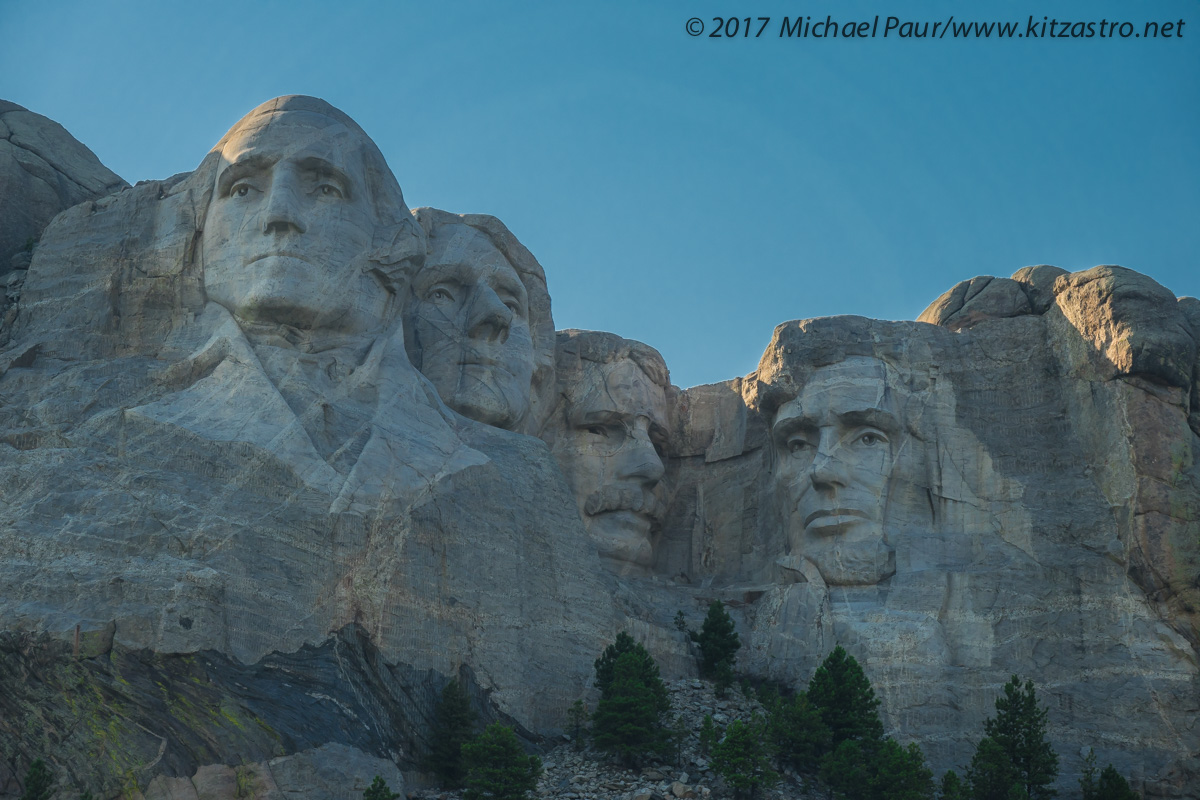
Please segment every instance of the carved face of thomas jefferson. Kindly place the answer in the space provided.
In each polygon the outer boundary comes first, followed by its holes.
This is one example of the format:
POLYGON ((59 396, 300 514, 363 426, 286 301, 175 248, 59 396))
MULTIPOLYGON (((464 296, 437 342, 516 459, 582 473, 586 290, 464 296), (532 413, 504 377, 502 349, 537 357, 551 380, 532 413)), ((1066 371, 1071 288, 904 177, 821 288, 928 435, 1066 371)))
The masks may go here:
POLYGON ((513 266, 483 232, 462 223, 439 226, 431 238, 431 247, 425 265, 413 281, 412 298, 406 311, 406 341, 412 361, 434 385, 445 404, 469 418, 501 428, 513 429, 529 410, 534 364, 534 350, 530 324, 530 301, 526 289, 513 266))
POLYGON ((883 532, 889 485, 902 431, 884 363, 873 358, 856 357, 815 370, 799 395, 779 408, 772 430, 777 464, 777 487, 786 505, 791 551, 814 562, 827 584, 873 584, 895 571, 883 532))
POLYGON ((224 139, 213 195, 201 238, 206 292, 210 299, 222 305, 243 322, 281 324, 307 330, 356 333, 377 329, 384 321, 391 294, 376 276, 364 270, 376 225, 364 167, 365 136, 332 117, 308 110, 285 110, 249 118, 224 139))

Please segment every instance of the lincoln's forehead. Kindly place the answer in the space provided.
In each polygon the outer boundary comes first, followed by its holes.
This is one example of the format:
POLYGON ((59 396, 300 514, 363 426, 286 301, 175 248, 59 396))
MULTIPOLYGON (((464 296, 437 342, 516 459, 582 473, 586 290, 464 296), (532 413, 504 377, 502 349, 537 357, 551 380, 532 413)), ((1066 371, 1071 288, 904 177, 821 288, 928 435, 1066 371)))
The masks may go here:
POLYGON ((813 424, 827 424, 843 416, 868 411, 892 413, 893 397, 890 391, 886 366, 874 358, 856 357, 839 363, 819 368, 812 373, 797 397, 782 406, 777 414, 776 424, 787 422, 805 422, 813 424))

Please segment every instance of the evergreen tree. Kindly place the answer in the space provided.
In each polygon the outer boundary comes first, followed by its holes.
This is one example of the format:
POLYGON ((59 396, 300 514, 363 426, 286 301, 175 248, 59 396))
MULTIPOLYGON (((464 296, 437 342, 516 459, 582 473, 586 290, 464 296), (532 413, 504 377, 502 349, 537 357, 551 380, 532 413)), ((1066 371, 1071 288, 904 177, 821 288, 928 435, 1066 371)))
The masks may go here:
POLYGON ((567 713, 568 721, 572 731, 572 738, 575 750, 582 750, 587 732, 586 726, 589 716, 587 706, 581 699, 577 699, 569 708, 567 713))
POLYGON ((624 654, 631 654, 635 656, 638 675, 642 683, 649 687, 654 696, 656 707, 659 713, 665 713, 670 707, 670 701, 666 688, 661 679, 659 669, 652 656, 626 632, 620 632, 613 644, 608 646, 602 655, 594 664, 596 675, 595 687, 601 690, 602 695, 606 694, 613 681, 616 661, 624 654))
POLYGON ((789 766, 802 773, 816 773, 821 757, 830 749, 831 735, 818 710, 809 703, 806 693, 799 693, 792 698, 780 699, 768 706, 771 736, 780 766, 789 766))
POLYGON ((658 676, 658 669, 651 658, 654 684, 647 683, 645 663, 637 652, 629 651, 618 656, 612 664, 612 676, 593 716, 592 739, 597 748, 615 754, 627 767, 636 768, 647 755, 665 753, 669 747, 669 736, 661 721, 660 691, 665 696, 665 688, 658 676))
POLYGON ((997 716, 984 721, 985 736, 978 746, 967 774, 975 800, 1008 800, 1014 786, 1030 800, 1047 800, 1058 793, 1051 787, 1058 773, 1058 758, 1046 738, 1048 709, 1038 704, 1033 683, 1027 680, 1023 687, 1015 674, 1004 688, 1004 695, 996 700, 997 716))
POLYGON ((378 775, 376 775, 371 785, 363 792, 363 800, 398 800, 401 796, 400 794, 392 791, 386 782, 378 775))
POLYGON ((834 795, 840 797, 851 797, 857 800, 866 800, 867 790, 873 783, 867 755, 863 751, 863 743, 858 740, 848 739, 843 741, 833 750, 825 755, 820 764, 819 775, 821 782, 828 786, 834 795))
POLYGON ((830 731, 831 746, 835 751, 841 743, 851 740, 873 742, 882 739, 883 727, 877 711, 880 701, 876 698, 867 678, 856 660, 839 645, 835 648, 814 673, 807 690, 807 699, 830 731))
POLYGON ((872 797, 878 800, 932 800, 934 793, 933 772, 926 766, 923 754, 915 743, 910 743, 907 748, 902 747, 893 739, 887 737, 877 749, 870 766, 871 776, 870 788, 872 797))
POLYGON ((53 793, 52 787, 53 783, 53 777, 43 760, 39 758, 34 760, 24 777, 24 790, 21 796, 21 800, 49 800, 53 793))
POLYGON ((466 773, 466 788, 463 794, 464 800, 525 800, 535 788, 543 767, 540 758, 525 753, 511 728, 498 723, 492 723, 477 737, 462 746, 462 758, 466 773))
POLYGON ((1079 781, 1083 800, 1139 800, 1138 796, 1110 762, 1101 773, 1097 781, 1094 750, 1089 749, 1089 753, 1085 759, 1083 773, 1079 781))
POLYGON ((730 674, 736 661, 736 652, 742 646, 733 621, 720 600, 714 600, 710 605, 700 632, 695 638, 701 652, 701 671, 706 676, 715 677, 720 664, 728 664, 730 674))
POLYGON ((724 738, 713 747, 712 767, 738 795, 753 797, 758 787, 771 787, 779 781, 779 776, 770 766, 771 747, 766 734, 766 727, 756 715, 748 724, 741 721, 734 721, 727 727, 724 738))
POLYGON ((451 680, 443 690, 435 711, 429 767, 437 776, 445 788, 461 788, 465 772, 462 762, 461 748, 473 735, 475 716, 465 689, 457 680, 451 680))
POLYGON ((719 739, 719 734, 711 716, 706 714, 703 720, 699 735, 700 750, 703 755, 708 755, 719 739))
POLYGON ((943 776, 940 787, 939 796, 939 800, 970 800, 970 796, 969 787, 962 780, 954 770, 948 770, 943 776))

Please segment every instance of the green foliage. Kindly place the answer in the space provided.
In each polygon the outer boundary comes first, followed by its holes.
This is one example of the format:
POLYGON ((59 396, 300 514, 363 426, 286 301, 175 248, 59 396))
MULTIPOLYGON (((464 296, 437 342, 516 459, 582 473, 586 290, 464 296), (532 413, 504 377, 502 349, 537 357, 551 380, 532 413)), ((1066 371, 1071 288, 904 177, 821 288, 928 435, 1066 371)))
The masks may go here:
POLYGON ((659 713, 665 713, 670 707, 670 701, 666 688, 661 679, 659 669, 652 656, 626 632, 620 632, 613 644, 607 647, 601 657, 594 664, 596 675, 595 685, 604 696, 613 682, 616 661, 624 654, 632 654, 636 660, 638 676, 642 683, 649 687, 654 695, 656 707, 659 713))
POLYGON ((587 722, 590 716, 586 705, 582 699, 576 699, 568 709, 567 715, 575 750, 582 750, 587 734, 587 722))
POLYGON ((934 793, 933 772, 926 766, 923 754, 915 743, 910 743, 906 749, 890 738, 886 738, 879 747, 874 759, 871 787, 873 797, 879 800, 932 800, 934 793))
POLYGON ((476 738, 462 746, 463 763, 466 770, 466 788, 463 794, 464 800, 525 800, 535 788, 543 767, 540 758, 525 753, 511 728, 498 723, 492 723, 476 738))
POLYGON ((1079 781, 1082 796, 1082 800, 1140 800, 1138 796, 1111 763, 1106 766, 1097 779, 1096 774, 1094 750, 1090 749, 1085 761, 1083 773, 1079 781))
POLYGON ((684 612, 682 610, 678 610, 673 620, 675 628, 682 633, 688 633, 689 630, 684 612))
POLYGON ((719 739, 719 733, 713 721, 711 715, 705 714, 699 734, 699 741, 702 754, 707 756, 719 739))
MULTIPOLYGON (((652 675, 647 669, 641 654, 629 651, 618 656, 612 663, 611 676, 593 718, 592 738, 596 748, 615 754, 626 766, 637 768, 647 755, 664 753, 669 749, 670 737, 661 722, 662 707, 661 698, 667 693, 658 676, 658 668, 651 657, 652 675)), ((597 661, 598 684, 601 662, 597 661)))
POLYGON ((714 685, 714 692, 718 698, 724 698, 728 690, 734 682, 734 674, 732 666, 729 662, 720 662, 716 667, 713 677, 714 685))
POLYGON ((436 709, 432 735, 432 745, 428 765, 446 788, 460 788, 465 775, 461 750, 464 744, 470 740, 474 730, 475 714, 471 707, 469 698, 464 687, 456 680, 451 680, 444 689, 436 709))
POLYGON ((821 758, 831 747, 831 736, 829 728, 825 724, 819 711, 812 706, 805 693, 801 693, 786 699, 777 697, 773 703, 765 704, 769 714, 770 734, 777 753, 777 758, 781 766, 790 766, 799 772, 806 773, 816 772, 821 758))
POLYGON ((855 658, 851 656, 839 645, 835 648, 814 673, 807 690, 808 701, 818 712, 830 732, 832 749, 836 750, 840 744, 848 740, 877 741, 883 737, 883 727, 877 711, 880 701, 876 698, 868 680, 855 658))
POLYGON ((939 796, 939 800, 970 800, 970 795, 969 786, 963 782, 954 770, 948 770, 943 776, 940 787, 939 796))
POLYGON ((738 795, 752 797, 759 787, 771 787, 779 781, 779 776, 770 766, 771 749, 766 726, 756 715, 749 723, 734 721, 727 728, 723 739, 713 747, 712 767, 738 795))
POLYGON ((1015 674, 1004 687, 1004 695, 996 700, 997 716, 984 721, 985 736, 978 746, 967 773, 974 800, 1011 800, 1014 789, 1030 800, 1047 800, 1058 793, 1051 787, 1058 773, 1058 758, 1046 738, 1048 709, 1038 704, 1033 683, 1028 680, 1023 686, 1015 674))
POLYGON ((708 677, 716 677, 721 665, 727 664, 731 675, 736 661, 736 653, 741 644, 733 621, 720 600, 714 600, 710 605, 700 631, 696 638, 701 654, 701 672, 708 677))
POLYGON ((820 761, 819 779, 839 797, 853 797, 857 800, 866 800, 864 789, 872 784, 867 756, 863 751, 863 744, 859 740, 846 739, 820 761))
POLYGON ((39 758, 34 760, 23 778, 24 790, 21 796, 21 800, 48 800, 52 795, 53 777, 43 760, 39 758))
POLYGON ((386 782, 377 774, 372 783, 363 793, 363 800, 398 800, 401 796, 400 794, 392 791, 386 782))

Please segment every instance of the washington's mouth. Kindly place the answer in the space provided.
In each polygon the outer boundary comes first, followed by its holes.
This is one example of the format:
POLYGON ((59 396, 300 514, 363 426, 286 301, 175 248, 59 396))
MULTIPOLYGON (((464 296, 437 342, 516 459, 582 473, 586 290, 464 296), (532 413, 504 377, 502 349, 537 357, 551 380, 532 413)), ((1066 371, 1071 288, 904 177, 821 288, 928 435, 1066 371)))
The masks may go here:
POLYGON ((809 527, 816 521, 825 518, 829 518, 854 517, 866 519, 870 518, 868 514, 860 510, 845 508, 835 508, 833 509, 824 509, 816 511, 810 514, 805 518, 803 523, 805 528, 809 527))

